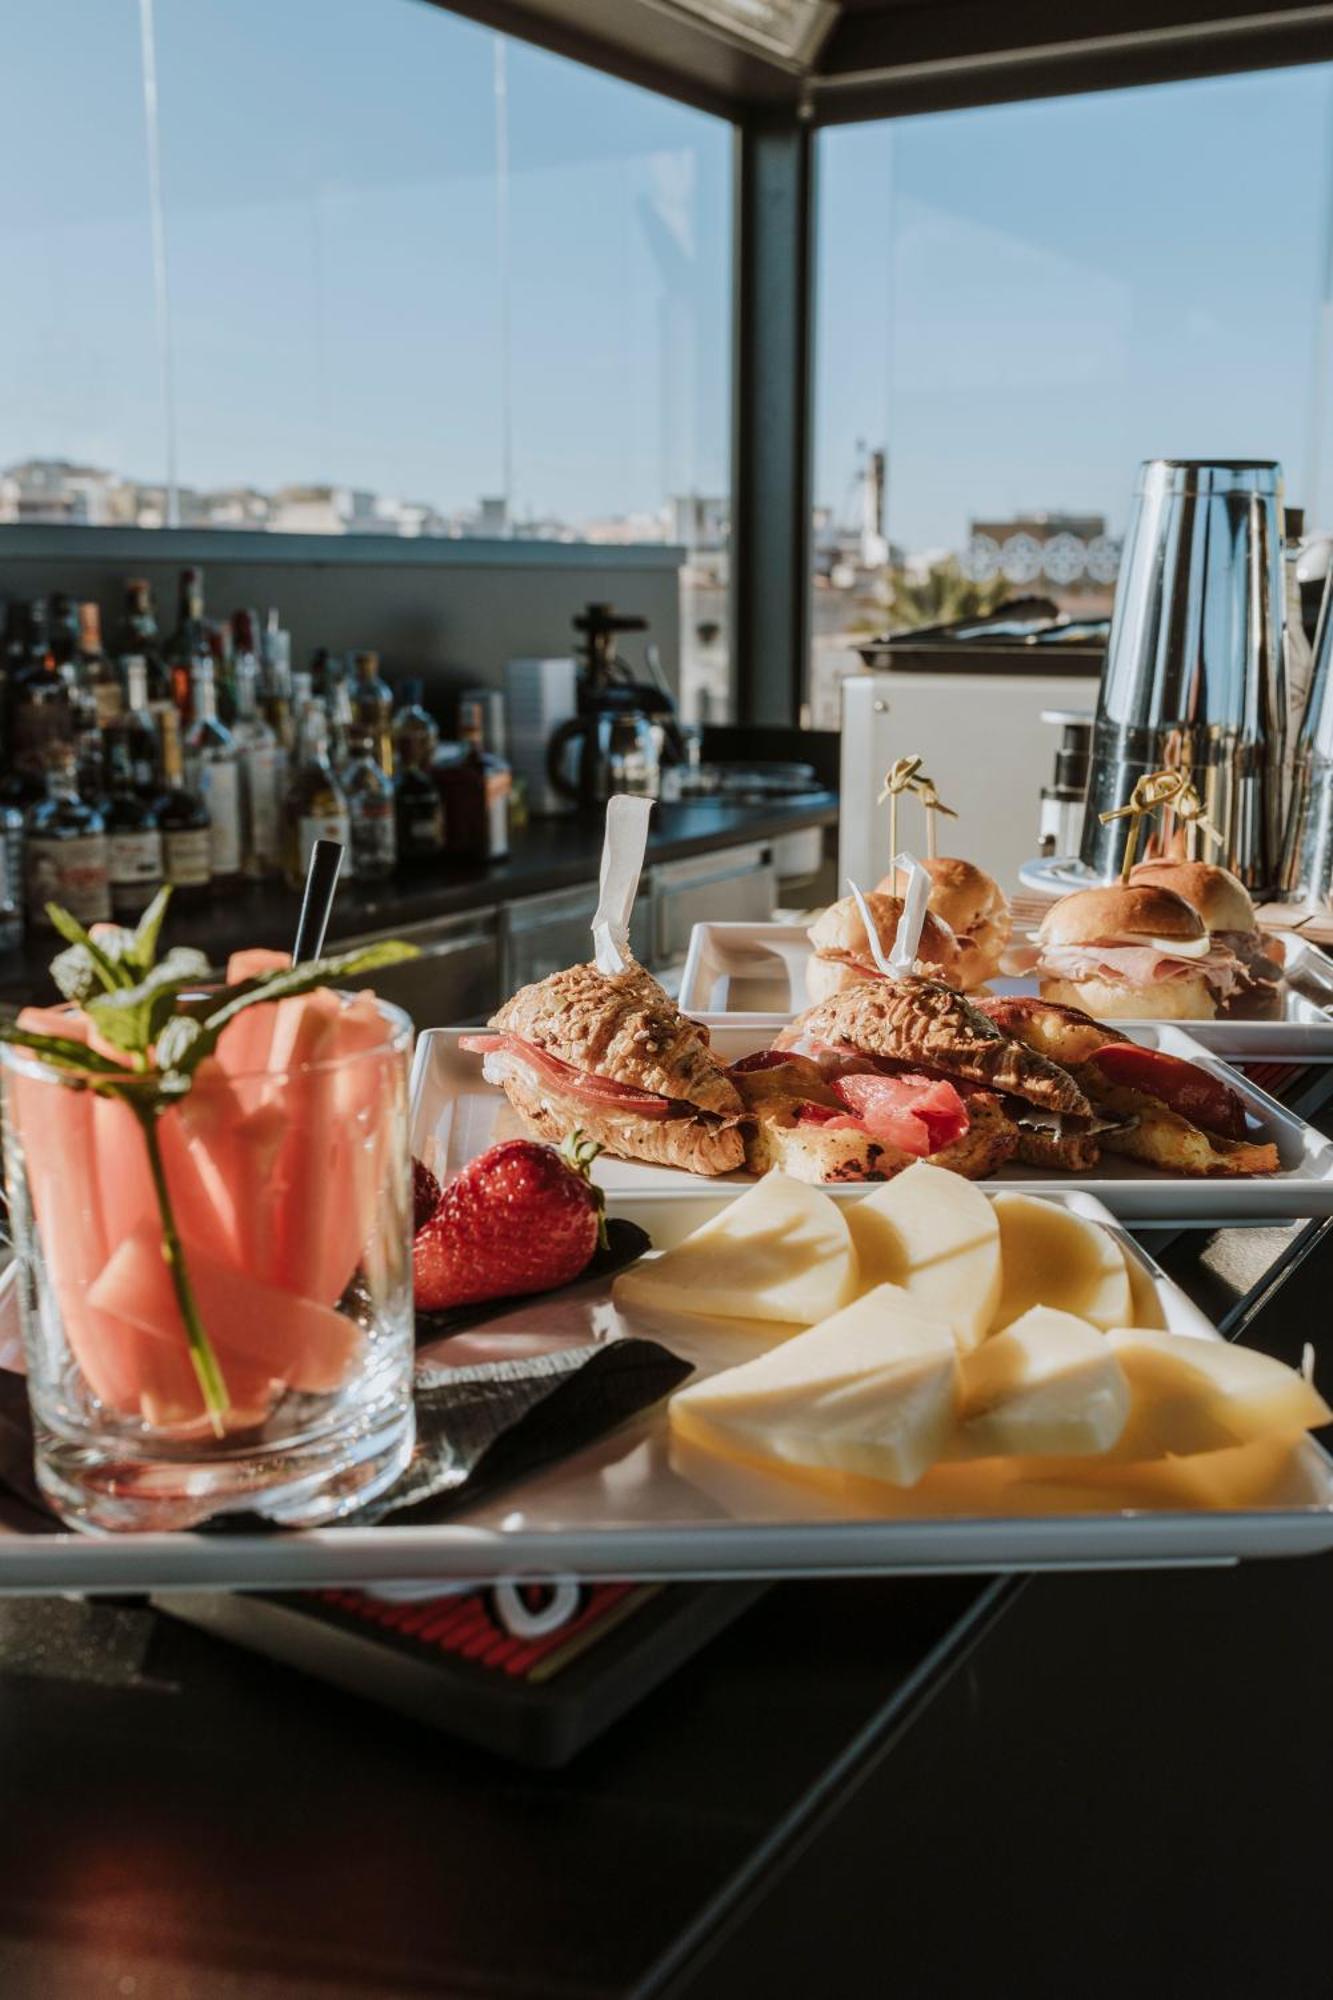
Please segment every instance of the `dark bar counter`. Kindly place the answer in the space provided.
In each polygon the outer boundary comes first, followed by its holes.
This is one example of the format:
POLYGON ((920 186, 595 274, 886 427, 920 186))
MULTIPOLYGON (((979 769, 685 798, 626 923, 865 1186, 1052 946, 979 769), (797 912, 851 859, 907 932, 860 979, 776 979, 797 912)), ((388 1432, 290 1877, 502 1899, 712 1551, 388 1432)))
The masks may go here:
MULTIPOLYGON (((946 2000, 972 1990, 1044 2000, 1210 1992, 1235 2000, 1314 2000, 1328 1991, 1324 1809, 1333 1767, 1322 1716, 1333 1637, 1333 1560, 1321 1559, 1187 1570, 781 1583, 562 1771, 525 1771, 161 1616, 143 1604, 0 1601, 0 1990, 8 2000, 232 2000, 402 2000, 413 1994, 524 2000, 801 2000, 863 1994, 946 2000)), ((1227 1331, 1292 1362, 1308 1338, 1326 1350, 1333 1224, 1189 1234, 1158 1254, 1227 1331)))
MULTIPOLYGON (((447 859, 437 868, 403 873, 388 882, 362 886, 344 878, 339 887, 328 932, 329 946, 369 935, 389 933, 514 900, 597 882, 603 837, 601 812, 532 820, 514 835, 508 858, 491 864, 447 859)), ((713 797, 656 806, 650 822, 646 866, 678 861, 837 823, 838 803, 834 793, 821 792, 749 805, 713 797)), ((176 914, 169 922, 168 941, 197 943, 221 965, 232 950, 253 946, 290 948, 298 906, 297 893, 280 884, 244 884, 216 897, 206 909, 176 914)), ((46 967, 58 944, 49 937, 29 936, 20 950, 0 955, 0 1000, 13 1004, 54 997, 46 967)))

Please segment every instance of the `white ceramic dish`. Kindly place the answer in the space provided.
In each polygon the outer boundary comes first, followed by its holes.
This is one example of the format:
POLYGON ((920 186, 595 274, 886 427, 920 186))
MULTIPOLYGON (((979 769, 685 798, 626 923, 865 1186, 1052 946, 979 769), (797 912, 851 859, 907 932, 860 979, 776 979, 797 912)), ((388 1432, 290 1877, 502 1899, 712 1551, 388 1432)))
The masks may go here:
MULTIPOLYGON (((1258 1136, 1277 1142, 1282 1166, 1277 1176, 1228 1179, 1186 1179, 1148 1170, 1132 1160, 1107 1158, 1088 1176, 1053 1175, 1027 1166, 1007 1165, 986 1186, 1021 1185, 1025 1191, 1058 1195, 1076 1191, 1096 1196, 1119 1218, 1141 1227, 1219 1226, 1267 1223, 1333 1214, 1333 1143, 1171 1024, 1148 1024, 1134 1030, 1134 1040, 1183 1057, 1224 1076, 1243 1098, 1258 1136)), ((460 1037, 477 1030, 437 1029, 418 1038, 413 1074, 413 1111, 421 1158, 444 1178, 488 1146, 523 1129, 502 1093, 483 1082, 480 1059, 458 1047, 460 1037)), ((738 1193, 754 1182, 741 1173, 710 1180, 676 1169, 601 1156, 594 1170, 600 1185, 619 1200, 674 1191, 738 1193)), ((725 1063, 768 1046, 783 1018, 707 1020, 715 1052, 725 1063)), ((851 1185, 828 1189, 837 1199, 854 1198, 861 1188, 851 1185)))
MULTIPOLYGON (((1248 1464, 1252 1488, 1243 1507, 1209 1511, 1146 1504, 1144 1494, 1102 1496, 1101 1511, 1058 1511, 1065 1498, 1035 1487, 1013 1488, 1004 1513, 965 1512, 957 1496, 908 1495, 886 1519, 881 1494, 833 1497, 776 1475, 743 1472, 701 1454, 673 1451, 662 1405, 597 1443, 442 1526, 337 1528, 275 1535, 202 1536, 185 1533, 93 1538, 66 1532, 28 1534, 0 1529, 0 1592, 203 1590, 472 1581, 577 1575, 585 1579, 766 1577, 952 1570, 991 1571, 1233 1563, 1242 1558, 1312 1554, 1333 1547, 1333 1462, 1312 1440, 1248 1464)), ((771 1340, 773 1330, 662 1315, 620 1316, 601 1286, 589 1286, 549 1301, 535 1300, 483 1328, 440 1345, 435 1357, 470 1365, 525 1349, 566 1347, 640 1332, 659 1339, 707 1373, 730 1364, 771 1340)), ((639 1220, 663 1248, 727 1198, 717 1190, 647 1193, 615 1201, 616 1212, 639 1220)), ((1116 1232, 1135 1265, 1135 1291, 1170 1330, 1205 1340, 1218 1338, 1206 1320, 1136 1245, 1116 1232)), ((1110 1225, 1108 1211, 1085 1195, 1062 1197, 1075 1211, 1110 1225)), ((0 1298, 0 1346, 13 1319, 12 1286, 0 1298)))
MULTIPOLYGON (((804 971, 812 954, 803 925, 706 922, 695 925, 681 981, 680 1004, 686 1012, 711 1019, 725 1017, 749 1024, 783 1021, 808 1005, 804 971)), ((1223 1020, 1187 1023, 1188 1034, 1202 1046, 1233 1061, 1284 1060, 1333 1063, 1333 960, 1311 942, 1294 934, 1272 934, 1286 966, 1281 1016, 1273 1020, 1223 1020)), ((1033 978, 996 978, 989 989, 997 994, 1036 995, 1039 986, 1033 978)), ((1130 1031, 1150 1023, 1128 1021, 1116 1024, 1130 1031)))

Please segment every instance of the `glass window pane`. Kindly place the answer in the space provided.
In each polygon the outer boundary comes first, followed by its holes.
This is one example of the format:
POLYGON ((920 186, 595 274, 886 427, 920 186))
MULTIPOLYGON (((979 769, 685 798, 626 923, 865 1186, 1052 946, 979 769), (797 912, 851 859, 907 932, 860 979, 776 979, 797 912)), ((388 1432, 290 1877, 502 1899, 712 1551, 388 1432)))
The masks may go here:
POLYGON ((1307 525, 1333 524, 1333 415, 1327 350, 1333 67, 1317 67, 961 112, 830 131, 821 137, 815 633, 811 695, 816 717, 836 719, 836 675, 849 665, 851 636, 959 615, 1006 592, 1035 589, 1072 611, 1106 611, 1137 461, 1150 456, 1278 457, 1285 465, 1289 501, 1307 507, 1307 525), (884 506, 878 519, 874 454, 885 451, 884 506))
POLYGON ((725 534, 730 490, 731 128, 724 122, 513 41, 416 0, 144 0, 157 83, 166 309, 156 315, 139 0, 54 0, 17 13, 8 35, 10 135, 31 173, 5 178, 0 217, 14 293, 28 305, 0 330, 0 409, 7 454, 86 459, 116 475, 128 519, 149 527, 169 520, 167 414, 174 421, 175 517, 182 526, 686 543, 682 635, 688 708, 711 686, 717 713, 727 702, 725 534), (51 108, 58 102, 79 146, 51 145, 51 108), (158 333, 169 336, 164 399, 158 333))
POLYGON ((40 6, 11 6, 5 16, 5 172, 0 178, 0 265, 5 275, 0 326, 0 521, 53 517, 99 524, 134 518, 134 490, 113 479, 88 475, 90 467, 149 482, 163 477, 163 417, 153 307, 153 269, 138 18, 136 0, 43 0, 40 6))

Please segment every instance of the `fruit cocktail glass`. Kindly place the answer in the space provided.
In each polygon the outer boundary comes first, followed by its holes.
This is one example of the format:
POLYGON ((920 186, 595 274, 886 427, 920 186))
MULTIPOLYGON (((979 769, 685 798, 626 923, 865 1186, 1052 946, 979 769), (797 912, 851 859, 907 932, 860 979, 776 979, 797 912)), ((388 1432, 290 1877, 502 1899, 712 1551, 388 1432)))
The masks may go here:
MULTIPOLYGON (((352 1511, 393 1484, 413 1446, 408 1064, 412 1027, 404 1014, 367 993, 349 995, 325 988, 249 1010, 230 1024, 188 1093, 162 1113, 150 1136, 127 1102, 79 1086, 18 1046, 2 1046, 6 1175, 15 1243, 39 1486, 66 1522, 93 1531, 185 1529, 217 1513, 246 1510, 290 1526, 325 1522, 352 1511), (182 1270, 221 1382, 207 1398, 187 1337, 180 1285, 182 1270), (174 1222, 175 1250, 164 1238, 163 1214, 174 1222)), ((20 1019, 50 1034, 88 1036, 86 1014, 29 1008, 20 1019)))

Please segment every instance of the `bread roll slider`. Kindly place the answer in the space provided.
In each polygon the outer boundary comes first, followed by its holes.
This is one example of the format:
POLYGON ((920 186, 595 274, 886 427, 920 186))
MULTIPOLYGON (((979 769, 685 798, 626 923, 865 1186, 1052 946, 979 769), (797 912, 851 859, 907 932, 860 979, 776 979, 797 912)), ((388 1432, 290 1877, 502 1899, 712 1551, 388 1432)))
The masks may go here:
POLYGON ((743 1165, 742 1102, 736 1087, 712 1054, 705 1030, 686 1018, 652 976, 632 962, 622 973, 607 976, 591 963, 572 967, 519 990, 491 1019, 489 1032, 462 1037, 460 1047, 482 1055, 485 1080, 500 1086, 528 1129, 539 1137, 559 1141, 577 1127, 613 1154, 715 1176, 743 1165))
POLYGON ((1004 1032, 1069 1072, 1106 1125, 1099 1135, 1102 1148, 1177 1174, 1193 1176, 1268 1175, 1280 1170, 1276 1145, 1250 1140, 1243 1098, 1220 1077, 1178 1057, 1142 1047, 1078 1009, 1032 998, 993 998, 978 1003, 982 1011, 1004 1032))
MULTIPOLYGON (((956 975, 950 979, 944 971, 937 974, 966 992, 975 989, 996 975, 1013 925, 1008 902, 997 882, 985 871, 968 860, 955 857, 929 857, 921 863, 932 880, 927 909, 952 932, 958 948, 956 975)), ((906 894, 906 877, 902 871, 892 871, 878 886, 878 892, 898 896, 906 894)))
POLYGON ((887 1180, 920 1157, 975 1179, 991 1173, 1014 1156, 1034 1164, 1080 1170, 1095 1164, 1098 1152, 1091 1106, 1079 1086, 1057 1066, 1006 1035, 959 994, 936 982, 913 976, 865 981, 809 1009, 779 1035, 770 1054, 736 1066, 732 1073, 756 1125, 747 1140, 747 1164, 761 1173, 774 1165, 803 1180, 887 1180))
POLYGON ((1133 882, 1076 892, 1051 905, 1038 932, 1036 969, 1042 999, 1079 1008, 1098 1019, 1212 1019, 1240 987, 1243 970, 1232 951, 1212 938, 1200 913, 1170 888, 1151 883, 1133 882))
POLYGON ((1229 995, 1218 1006, 1218 1014, 1234 1018, 1274 1018, 1280 1012, 1283 969, 1279 948, 1259 927, 1251 898, 1243 883, 1224 867, 1200 861, 1155 860, 1140 864, 1131 871, 1131 884, 1168 889, 1186 901, 1203 919, 1214 947, 1231 953, 1237 961, 1236 981, 1229 995))
MULTIPOLYGON (((806 968, 806 994, 812 1005, 865 980, 883 980, 857 900, 850 895, 826 908, 807 932, 815 954, 806 968)), ((927 910, 917 947, 916 966, 927 976, 951 985, 960 983, 960 949, 949 926, 927 910)), ((901 896, 879 890, 864 897, 883 953, 887 956, 892 950, 904 906, 901 896)))

